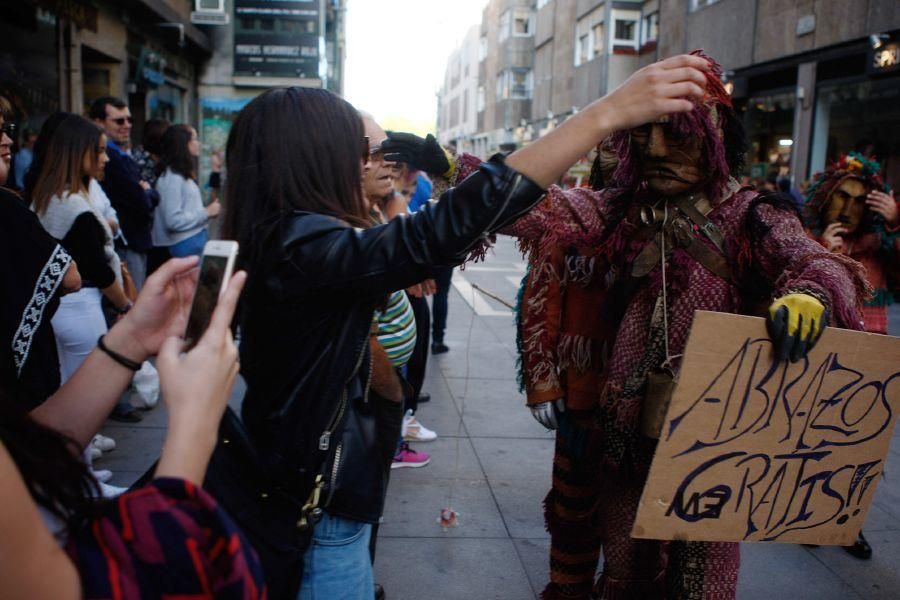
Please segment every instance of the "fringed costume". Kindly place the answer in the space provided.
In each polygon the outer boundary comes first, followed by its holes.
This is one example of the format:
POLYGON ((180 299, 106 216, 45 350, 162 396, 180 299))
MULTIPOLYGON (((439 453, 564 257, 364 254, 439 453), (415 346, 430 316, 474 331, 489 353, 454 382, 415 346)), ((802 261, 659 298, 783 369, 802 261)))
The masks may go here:
MULTIPOLYGON (((895 294, 900 293, 900 227, 887 224, 882 216, 866 208, 858 229, 847 237, 841 253, 861 263, 866 269, 868 281, 874 291, 863 307, 862 314, 865 330, 872 333, 887 334, 887 307, 893 303, 895 294)), ((815 175, 808 191, 804 217, 811 237, 823 244, 822 233, 827 225, 825 212, 835 191, 846 179, 856 179, 864 184, 866 191, 888 191, 879 174, 880 166, 875 160, 856 153, 851 153, 841 157, 823 172, 815 175)))
POLYGON ((666 124, 680 135, 702 138, 707 179, 696 193, 672 198, 653 194, 641 178, 640 158, 631 146, 630 132, 616 132, 612 141, 621 160, 613 178, 619 188, 601 190, 551 188, 541 205, 501 233, 517 236, 529 259, 530 274, 521 299, 520 330, 524 379, 530 403, 563 398, 572 409, 561 415, 552 489, 546 501, 547 524, 552 536, 551 578, 542 598, 669 599, 734 599, 740 562, 737 543, 670 542, 634 539, 629 536, 657 442, 641 431, 641 418, 648 396, 648 381, 661 371, 677 374, 695 310, 758 315, 773 299, 795 291, 811 295, 826 305, 832 326, 860 329, 860 302, 867 292, 864 268, 848 257, 829 253, 808 237, 790 201, 742 187, 730 176, 735 150, 727 145, 736 119, 715 67, 709 77, 707 97, 690 113, 670 117, 666 124), (590 581, 601 545, 605 561, 602 575, 591 590, 590 581))
POLYGON ((557 246, 550 249, 548 255, 529 265, 529 272, 524 281, 517 310, 520 353, 520 379, 529 406, 560 399, 564 401, 565 411, 559 415, 554 458, 552 487, 545 501, 545 519, 551 538, 551 569, 553 581, 570 597, 588 597, 591 592, 601 548, 601 538, 596 508, 601 492, 599 441, 593 421, 605 361, 609 348, 603 342, 609 339, 608 324, 597 309, 605 294, 602 259, 592 247, 566 248, 557 246))

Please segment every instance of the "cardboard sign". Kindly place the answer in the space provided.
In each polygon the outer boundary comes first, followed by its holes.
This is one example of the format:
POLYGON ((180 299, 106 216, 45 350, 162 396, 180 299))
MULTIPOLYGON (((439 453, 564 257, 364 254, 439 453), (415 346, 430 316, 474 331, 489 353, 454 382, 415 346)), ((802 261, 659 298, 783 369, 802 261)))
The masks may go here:
POLYGON ((680 377, 665 419, 662 434, 644 491, 632 535, 637 538, 708 541, 767 541, 837 545, 851 545, 861 529, 882 473, 900 404, 900 338, 829 328, 806 361, 774 363, 764 319, 697 311, 688 341, 680 377))

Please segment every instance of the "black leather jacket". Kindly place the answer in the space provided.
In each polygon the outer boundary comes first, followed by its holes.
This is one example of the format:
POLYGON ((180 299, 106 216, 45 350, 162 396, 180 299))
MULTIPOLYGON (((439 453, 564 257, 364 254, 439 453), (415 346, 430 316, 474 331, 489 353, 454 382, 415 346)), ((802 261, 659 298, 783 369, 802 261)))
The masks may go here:
POLYGON ((328 512, 360 521, 376 523, 382 512, 387 477, 382 456, 392 455, 394 448, 380 448, 374 406, 369 396, 370 359, 368 341, 374 310, 389 292, 405 288, 429 277, 434 266, 458 265, 483 237, 514 221, 540 201, 545 191, 495 157, 456 187, 415 213, 366 230, 356 229, 335 218, 312 213, 295 212, 258 227, 250 244, 247 268, 250 275, 243 298, 240 347, 241 369, 248 386, 242 409, 244 423, 270 473, 299 501, 305 500, 318 473, 325 474, 324 505, 328 512))

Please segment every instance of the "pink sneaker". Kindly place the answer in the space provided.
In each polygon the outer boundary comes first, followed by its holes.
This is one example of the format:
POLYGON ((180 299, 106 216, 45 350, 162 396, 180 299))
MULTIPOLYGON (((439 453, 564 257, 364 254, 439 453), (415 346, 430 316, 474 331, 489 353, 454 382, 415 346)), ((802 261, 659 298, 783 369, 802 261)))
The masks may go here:
POLYGON ((401 468, 416 468, 426 466, 430 461, 430 455, 424 452, 418 452, 410 448, 408 442, 401 442, 400 451, 395 455, 391 467, 392 469, 401 468))

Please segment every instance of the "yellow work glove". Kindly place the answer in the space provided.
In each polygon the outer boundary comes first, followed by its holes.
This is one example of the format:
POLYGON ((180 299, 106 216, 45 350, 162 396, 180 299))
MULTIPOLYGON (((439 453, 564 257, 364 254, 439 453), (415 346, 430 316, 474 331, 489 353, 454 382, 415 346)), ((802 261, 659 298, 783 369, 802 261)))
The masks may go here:
POLYGON ((821 336, 827 324, 827 309, 815 296, 803 293, 790 293, 775 300, 769 308, 769 317, 767 321, 768 330, 774 346, 776 360, 780 361, 788 359, 792 362, 796 362, 807 355, 821 336))

